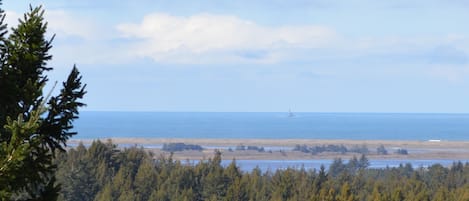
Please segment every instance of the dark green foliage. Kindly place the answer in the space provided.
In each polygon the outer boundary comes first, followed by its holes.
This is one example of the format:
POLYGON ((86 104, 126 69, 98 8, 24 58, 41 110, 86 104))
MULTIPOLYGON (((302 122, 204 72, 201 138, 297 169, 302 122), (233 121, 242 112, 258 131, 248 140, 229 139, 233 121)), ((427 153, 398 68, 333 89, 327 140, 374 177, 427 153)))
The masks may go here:
POLYGON ((366 145, 362 145, 360 146, 357 145, 353 146, 353 147, 349 149, 349 152, 357 153, 362 154, 368 154, 369 152, 369 151, 366 145))
POLYGON ((332 145, 312 146, 310 147, 306 145, 295 145, 293 151, 299 151, 304 153, 319 154, 325 152, 332 152, 344 154, 348 152, 353 152, 362 153, 360 152, 355 151, 357 150, 351 149, 351 150, 346 147, 343 145, 332 145))
POLYGON ((346 201, 365 200, 377 201, 408 200, 443 200, 447 201, 456 200, 466 200, 469 196, 469 164, 455 163, 450 169, 437 164, 427 168, 413 168, 408 164, 395 168, 375 169, 368 169, 369 162, 363 154, 360 158, 354 157, 347 162, 340 159, 335 159, 328 172, 323 166, 318 170, 307 171, 303 168, 295 169, 290 168, 273 172, 263 172, 257 168, 249 172, 241 172, 234 159, 227 167, 221 166, 221 152, 216 152, 213 158, 193 164, 184 164, 169 157, 155 157, 140 148, 135 147, 119 150, 109 142, 103 143, 96 141, 87 149, 81 145, 65 154, 61 155, 58 161, 59 169, 57 176, 59 182, 64 186, 60 195, 61 200, 79 200, 71 195, 90 197, 81 197, 82 200, 192 200, 198 201, 207 200, 249 200, 256 201, 279 200, 310 200, 317 201, 328 200, 335 201, 342 200, 346 201), (77 167, 81 162, 89 164, 88 175, 76 174, 83 178, 65 177, 74 163, 77 167), (87 181, 90 188, 82 188, 82 181, 87 181), (104 168, 95 168, 103 164, 104 168), (74 194, 81 190, 80 195, 74 194))
POLYGON ((252 146, 247 146, 246 150, 251 150, 260 152, 264 152, 265 151, 264 147, 252 146))
POLYGON ((239 146, 236 146, 235 150, 239 151, 243 151, 246 150, 246 146, 242 145, 237 145, 239 146))
POLYGON ((408 155, 408 151, 405 149, 400 149, 396 150, 396 153, 399 154, 404 155, 408 155))
POLYGON ((344 161, 340 158, 336 158, 331 165, 330 164, 328 175, 333 178, 334 178, 338 177, 341 173, 345 172, 347 168, 347 165, 342 162, 344 161))
POLYGON ((69 131, 73 128, 72 121, 78 117, 78 108, 85 105, 79 101, 85 93, 78 70, 74 66, 67 79, 63 84, 59 94, 55 96, 43 95, 43 88, 48 80, 46 72, 52 70, 46 63, 53 57, 49 54, 53 38, 45 39, 47 24, 43 18, 44 12, 41 7, 31 8, 19 21, 18 26, 12 29, 11 33, 6 38, 7 26, 3 22, 5 15, 0 9, 0 144, 0 200, 25 200, 29 199, 42 200, 55 200, 60 186, 55 184, 55 173, 56 167, 52 162, 55 156, 55 151, 64 151, 66 140, 76 133, 69 131))
POLYGON ((377 149, 377 154, 380 155, 387 155, 388 153, 384 146, 382 145, 380 145, 377 149))
POLYGON ((163 151, 172 152, 188 150, 194 150, 201 151, 204 149, 199 145, 188 144, 182 143, 167 143, 169 144, 164 144, 162 148, 163 151))

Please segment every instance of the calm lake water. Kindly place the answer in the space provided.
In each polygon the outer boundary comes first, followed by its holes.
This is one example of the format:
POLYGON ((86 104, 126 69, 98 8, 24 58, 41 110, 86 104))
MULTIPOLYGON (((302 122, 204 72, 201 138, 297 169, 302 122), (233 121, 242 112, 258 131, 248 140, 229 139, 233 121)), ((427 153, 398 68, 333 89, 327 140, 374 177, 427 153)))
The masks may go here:
POLYGON ((365 139, 382 140, 428 140, 432 139, 445 140, 469 140, 469 114, 409 114, 387 113, 295 113, 293 117, 289 117, 287 113, 253 113, 243 112, 239 113, 171 112, 82 112, 75 124, 75 129, 79 134, 73 138, 80 139, 88 139, 113 137, 178 138, 259 138, 282 139, 290 138, 307 139, 352 139, 361 140, 365 139))
MULTIPOLYGON (((268 170, 274 171, 278 169, 295 168, 297 169, 302 168, 309 170, 315 169, 318 171, 323 164, 327 170, 334 160, 324 159, 320 159, 318 160, 236 160, 237 165, 244 171, 251 171, 257 167, 264 172, 268 170)), ((370 164, 369 168, 376 168, 399 167, 399 165, 411 164, 413 168, 428 167, 437 163, 447 167, 451 166, 456 160, 422 160, 400 159, 389 159, 383 160, 375 159, 373 160, 369 160, 370 164)), ((222 160, 222 165, 226 166, 230 164, 233 160, 222 160)), ((459 160, 463 163, 469 162, 469 160, 459 160)), ((347 163, 347 160, 344 160, 344 163, 347 163)))

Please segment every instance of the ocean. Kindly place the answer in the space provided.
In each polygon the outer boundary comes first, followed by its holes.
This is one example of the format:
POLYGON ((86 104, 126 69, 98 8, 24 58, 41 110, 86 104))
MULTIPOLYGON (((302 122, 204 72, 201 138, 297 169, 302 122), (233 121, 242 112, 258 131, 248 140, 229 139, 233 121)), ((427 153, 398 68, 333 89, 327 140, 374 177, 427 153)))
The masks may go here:
POLYGON ((290 117, 288 112, 91 112, 80 112, 80 118, 74 123, 75 129, 78 133, 73 139, 88 139, 118 137, 171 138, 234 138, 303 139, 341 139, 366 140, 469 140, 469 114, 425 114, 391 113, 296 113, 290 117))

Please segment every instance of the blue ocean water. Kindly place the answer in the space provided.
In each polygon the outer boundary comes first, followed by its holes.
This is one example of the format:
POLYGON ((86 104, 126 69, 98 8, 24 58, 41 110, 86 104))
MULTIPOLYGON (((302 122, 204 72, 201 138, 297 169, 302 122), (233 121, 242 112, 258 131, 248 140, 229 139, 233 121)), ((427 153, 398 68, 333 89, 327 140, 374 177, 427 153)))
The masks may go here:
POLYGON ((75 129, 79 134, 73 138, 78 139, 87 139, 117 137, 174 138, 259 138, 282 139, 292 138, 303 139, 325 139, 388 140, 428 140, 432 139, 445 140, 469 140, 469 114, 434 114, 380 113, 295 113, 294 117, 289 117, 288 113, 281 113, 219 112, 215 113, 205 112, 81 112, 80 117, 75 123, 75 129))

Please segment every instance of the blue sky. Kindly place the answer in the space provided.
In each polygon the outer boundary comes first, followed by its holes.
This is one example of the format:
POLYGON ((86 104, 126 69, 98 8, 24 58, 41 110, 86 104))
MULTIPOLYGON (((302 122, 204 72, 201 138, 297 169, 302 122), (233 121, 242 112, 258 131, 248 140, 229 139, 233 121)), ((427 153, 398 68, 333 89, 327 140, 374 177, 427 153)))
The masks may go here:
POLYGON ((288 1, 272 0, 250 1, 206 0, 198 1, 102 0, 98 1, 84 0, 25 1, 4 0, 2 8, 7 11, 8 24, 14 26, 17 20, 28 8, 28 4, 44 6, 49 27, 49 34, 57 33, 52 52, 54 59, 48 64, 56 69, 49 75, 52 80, 63 80, 73 64, 77 65, 88 85, 87 110, 100 111, 254 111, 263 112, 292 110, 299 112, 430 112, 469 113, 469 29, 467 25, 469 2, 460 0, 392 1, 353 0, 292 0, 288 1))

